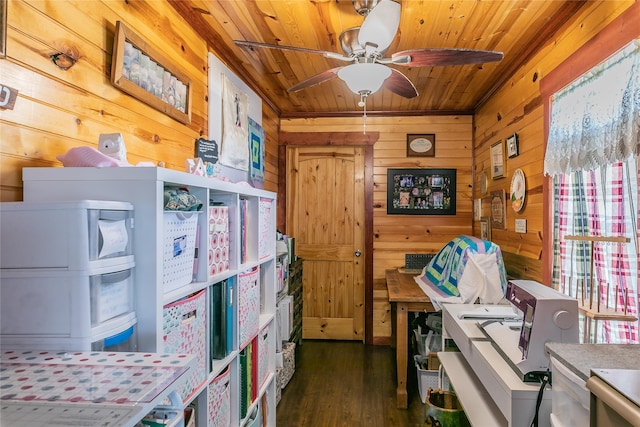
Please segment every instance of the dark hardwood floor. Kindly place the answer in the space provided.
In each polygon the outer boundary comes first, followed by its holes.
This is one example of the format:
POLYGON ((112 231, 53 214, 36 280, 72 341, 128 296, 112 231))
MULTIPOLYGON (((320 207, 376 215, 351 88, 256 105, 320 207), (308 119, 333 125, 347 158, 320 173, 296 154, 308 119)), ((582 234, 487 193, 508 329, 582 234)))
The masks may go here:
POLYGON ((328 426, 354 426, 383 427, 424 426, 425 405, 421 402, 416 383, 415 366, 409 363, 408 383, 409 403, 408 409, 396 409, 396 377, 395 350, 387 346, 375 346, 365 345, 360 342, 342 341, 304 340, 301 346, 296 347, 296 370, 291 380, 283 391, 281 400, 277 407, 277 427, 328 426))

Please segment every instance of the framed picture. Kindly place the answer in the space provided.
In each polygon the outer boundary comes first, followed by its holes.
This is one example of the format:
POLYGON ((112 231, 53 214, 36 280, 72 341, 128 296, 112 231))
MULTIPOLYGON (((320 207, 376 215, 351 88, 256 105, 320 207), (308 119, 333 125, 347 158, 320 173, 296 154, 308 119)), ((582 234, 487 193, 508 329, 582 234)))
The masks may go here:
POLYGON ((480 219, 481 221, 482 213, 482 200, 483 199, 479 198, 478 199, 474 199, 474 219, 479 221, 480 219))
POLYGON ((387 176, 387 214, 426 215, 456 215, 456 169, 388 169, 387 176))
POLYGON ((488 180, 487 173, 484 169, 480 174, 479 181, 479 191, 482 196, 486 195, 488 191, 488 180))
POLYGON ((508 158, 513 158, 519 156, 518 137, 517 133, 514 133, 512 136, 506 139, 507 150, 507 154, 508 158))
POLYGON ((491 241, 491 221, 489 217, 483 217, 480 221, 480 237, 482 240, 491 241))
POLYGON ((168 59, 120 21, 116 21, 116 26, 112 59, 111 80, 112 84, 121 90, 156 109, 181 122, 187 124, 191 122, 191 84, 189 78, 175 67, 168 59))
POLYGON ((504 160, 504 150, 502 141, 499 141, 491 145, 490 153, 491 167, 491 173, 492 179, 496 179, 504 177, 505 173, 504 160))
POLYGON ((407 148, 406 152, 407 157, 435 157, 435 134, 407 134, 407 148))
POLYGON ((506 213, 505 194, 505 190, 500 190, 491 192, 491 223, 492 227, 499 229, 506 229, 506 213))

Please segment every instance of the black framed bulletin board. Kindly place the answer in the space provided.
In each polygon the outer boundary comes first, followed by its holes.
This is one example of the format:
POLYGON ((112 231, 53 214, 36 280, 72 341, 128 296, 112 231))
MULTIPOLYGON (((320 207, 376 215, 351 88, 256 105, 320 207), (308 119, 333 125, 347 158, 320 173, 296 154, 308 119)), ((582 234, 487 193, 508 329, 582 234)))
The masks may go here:
POLYGON ((456 215, 456 169, 387 169, 387 214, 424 215, 456 215))

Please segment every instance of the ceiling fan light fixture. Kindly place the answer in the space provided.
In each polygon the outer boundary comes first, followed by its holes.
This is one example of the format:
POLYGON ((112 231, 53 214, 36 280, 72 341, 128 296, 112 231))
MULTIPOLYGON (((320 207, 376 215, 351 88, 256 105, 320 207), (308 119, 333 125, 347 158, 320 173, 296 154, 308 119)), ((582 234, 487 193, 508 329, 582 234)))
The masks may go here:
POLYGON ((358 36, 360 45, 366 48, 367 45, 372 46, 379 51, 383 51, 389 47, 396 35, 399 26, 401 9, 400 4, 392 0, 381 0, 375 7, 366 17, 359 31, 358 36))
POLYGON ((357 13, 362 16, 365 16, 378 4, 379 0, 352 0, 352 3, 357 13))
POLYGON ((356 94, 369 93, 377 92, 382 86, 384 82, 391 74, 391 70, 389 67, 375 63, 357 63, 341 68, 338 73, 338 77, 346 83, 350 90, 356 94))

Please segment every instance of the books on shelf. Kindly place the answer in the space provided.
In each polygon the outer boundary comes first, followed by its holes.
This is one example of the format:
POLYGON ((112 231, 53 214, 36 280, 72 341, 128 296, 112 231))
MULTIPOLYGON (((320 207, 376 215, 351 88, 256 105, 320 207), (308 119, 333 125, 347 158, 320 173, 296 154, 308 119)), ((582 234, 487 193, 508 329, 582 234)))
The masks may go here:
POLYGON ((210 351, 212 359, 222 359, 228 355, 227 336, 227 303, 228 281, 226 280, 211 285, 210 310, 210 330, 211 334, 210 341, 210 351))

